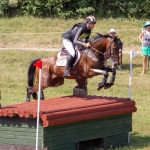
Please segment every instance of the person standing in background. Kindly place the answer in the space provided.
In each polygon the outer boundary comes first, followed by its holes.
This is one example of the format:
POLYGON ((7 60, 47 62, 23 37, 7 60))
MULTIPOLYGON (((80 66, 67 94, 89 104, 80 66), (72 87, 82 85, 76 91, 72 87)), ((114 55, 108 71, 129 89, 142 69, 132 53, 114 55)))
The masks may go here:
POLYGON ((143 70, 141 74, 142 75, 146 73, 147 66, 148 56, 150 56, 150 21, 147 21, 149 22, 145 22, 147 23, 142 27, 146 30, 142 31, 142 32, 139 36, 139 40, 140 40, 142 44, 142 48, 143 62, 143 70))
MULTIPOLYGON (((118 70, 121 71, 122 61, 122 49, 123 45, 122 47, 123 44, 119 38, 118 42, 119 48, 119 59, 118 70)), ((111 28, 109 32, 110 37, 114 39, 116 36, 116 30, 112 28, 111 28)))

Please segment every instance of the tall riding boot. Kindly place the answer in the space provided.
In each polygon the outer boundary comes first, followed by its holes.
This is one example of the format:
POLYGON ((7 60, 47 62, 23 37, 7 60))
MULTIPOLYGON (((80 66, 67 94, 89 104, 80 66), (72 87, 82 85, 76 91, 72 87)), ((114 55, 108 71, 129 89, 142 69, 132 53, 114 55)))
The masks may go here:
POLYGON ((68 55, 67 57, 67 61, 66 68, 64 72, 64 75, 62 76, 69 77, 70 75, 70 69, 73 58, 71 55, 68 55))

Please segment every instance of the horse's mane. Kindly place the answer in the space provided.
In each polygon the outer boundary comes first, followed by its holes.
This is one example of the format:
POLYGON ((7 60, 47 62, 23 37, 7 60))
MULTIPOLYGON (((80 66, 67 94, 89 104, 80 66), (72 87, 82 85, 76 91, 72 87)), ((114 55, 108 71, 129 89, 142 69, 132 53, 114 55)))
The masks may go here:
POLYGON ((107 38, 111 36, 109 34, 105 34, 103 35, 99 33, 96 33, 95 35, 91 37, 91 41, 93 41, 100 38, 107 38))

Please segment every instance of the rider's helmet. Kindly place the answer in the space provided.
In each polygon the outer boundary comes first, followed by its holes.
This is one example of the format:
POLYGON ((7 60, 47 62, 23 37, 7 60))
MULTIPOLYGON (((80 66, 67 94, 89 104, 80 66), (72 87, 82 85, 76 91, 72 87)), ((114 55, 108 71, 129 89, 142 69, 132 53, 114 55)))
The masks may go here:
POLYGON ((94 16, 91 15, 86 18, 86 23, 91 24, 96 24, 96 20, 94 16))

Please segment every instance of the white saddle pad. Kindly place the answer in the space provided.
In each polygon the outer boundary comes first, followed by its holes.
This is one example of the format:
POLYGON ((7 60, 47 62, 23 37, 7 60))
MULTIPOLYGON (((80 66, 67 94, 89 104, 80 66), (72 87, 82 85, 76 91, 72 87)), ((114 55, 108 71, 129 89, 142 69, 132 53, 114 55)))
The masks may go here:
MULTIPOLYGON (((67 56, 66 55, 62 56, 60 55, 61 53, 60 51, 57 55, 57 59, 56 64, 58 66, 66 66, 67 60, 67 56)), ((78 54, 76 58, 75 63, 72 65, 76 65, 76 64, 78 61, 80 57, 80 52, 78 51, 77 50, 78 54)))

